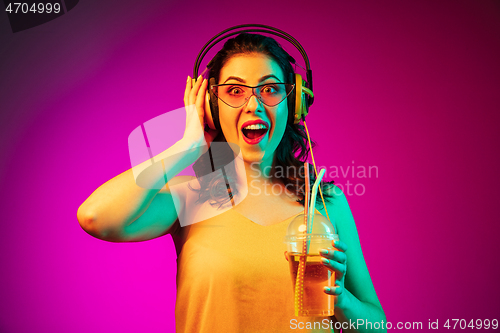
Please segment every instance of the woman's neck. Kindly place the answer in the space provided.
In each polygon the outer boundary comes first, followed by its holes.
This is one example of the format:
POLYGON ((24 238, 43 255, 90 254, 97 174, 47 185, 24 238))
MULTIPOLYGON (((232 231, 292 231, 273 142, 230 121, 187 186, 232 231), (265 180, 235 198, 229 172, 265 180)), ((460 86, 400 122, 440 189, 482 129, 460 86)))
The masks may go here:
POLYGON ((253 182, 254 183, 271 183, 273 178, 272 176, 273 170, 273 157, 268 159, 260 162, 244 162, 247 180, 247 183, 253 182))

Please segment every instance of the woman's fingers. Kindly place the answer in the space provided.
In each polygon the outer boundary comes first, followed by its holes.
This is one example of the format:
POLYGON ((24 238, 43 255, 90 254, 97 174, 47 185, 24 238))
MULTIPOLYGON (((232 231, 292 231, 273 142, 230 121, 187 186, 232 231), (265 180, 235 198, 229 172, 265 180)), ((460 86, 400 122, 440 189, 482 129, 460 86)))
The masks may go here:
MULTIPOLYGON (((324 292, 330 295, 338 296, 339 295, 343 292, 343 287, 339 286, 335 287, 324 287, 324 292)), ((336 282, 338 282, 337 280, 336 282)), ((336 285, 338 285, 337 283, 336 285)))
POLYGON ((339 240, 337 241, 332 241, 332 244, 334 248, 340 251, 345 252, 347 251, 347 244, 339 240))
POLYGON ((205 123, 204 117, 205 101, 205 96, 208 83, 206 79, 202 79, 201 74, 197 79, 194 85, 191 87, 191 80, 189 76, 186 83, 186 87, 184 97, 184 103, 186 108, 194 105, 196 109, 197 114, 200 121, 201 126, 204 127, 205 123))
POLYGON ((201 74, 196 80, 196 82, 192 88, 189 94, 189 104, 187 105, 191 105, 196 103, 196 99, 198 94, 198 92, 204 80, 202 79, 201 74))
POLYGON ((204 124, 204 111, 205 113, 204 107, 206 90, 208 82, 206 79, 203 79, 198 91, 195 102, 196 107, 201 120, 204 124))
POLYGON ((200 75, 193 85, 193 81, 188 75, 184 95, 184 103, 187 117, 186 120, 186 129, 184 134, 184 138, 200 143, 204 140, 203 145, 206 143, 209 147, 211 143, 219 132, 206 127, 206 121, 205 114, 207 107, 206 97, 207 93, 208 81, 200 75))
MULTIPOLYGON (((347 257, 345 253, 347 250, 347 246, 344 242, 340 241, 332 241, 333 249, 323 249, 319 252, 322 257, 322 263, 329 269, 335 272, 335 277, 336 279, 334 287, 324 287, 324 292, 327 294, 337 296, 341 295, 344 289, 344 279, 346 274, 347 266, 347 257)), ((341 297, 335 297, 335 302, 337 302, 341 297)))
POLYGON ((335 249, 323 249, 319 252, 322 257, 322 263, 328 268, 335 272, 337 277, 341 280, 343 279, 346 273, 347 267, 347 257, 345 253, 344 253, 347 249, 347 245, 340 241, 334 242, 335 249))
POLYGON ((338 262, 332 259, 330 259, 322 258, 322 263, 328 268, 334 271, 337 277, 341 279, 343 278, 346 273, 346 265, 347 264, 338 262))
POLYGON ((187 106, 189 105, 189 95, 191 91, 191 79, 189 75, 187 78, 185 91, 184 96, 183 102, 184 100, 184 105, 187 106))
POLYGON ((325 258, 334 260, 340 263, 341 263, 345 264, 347 260, 347 257, 345 253, 337 250, 328 249, 324 249, 320 251, 320 255, 324 257, 325 258))

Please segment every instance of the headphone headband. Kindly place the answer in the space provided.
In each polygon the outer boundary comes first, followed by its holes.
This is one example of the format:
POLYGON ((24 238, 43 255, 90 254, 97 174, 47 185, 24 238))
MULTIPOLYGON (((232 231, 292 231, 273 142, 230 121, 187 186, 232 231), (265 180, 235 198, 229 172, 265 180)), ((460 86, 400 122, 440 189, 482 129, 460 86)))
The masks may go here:
MULTIPOLYGON (((243 24, 245 25, 240 25, 229 28, 221 32, 209 40, 202 48, 198 55, 194 66, 193 77, 194 78, 198 77, 198 73, 201 62, 210 49, 221 41, 234 35, 249 32, 256 32, 272 34, 286 40, 294 46, 295 46, 302 56, 305 62, 306 67, 307 87, 311 90, 313 89, 312 80, 312 72, 310 68, 309 60, 305 51, 298 41, 293 37, 287 33, 279 29, 270 26, 258 24, 243 24), (243 29, 248 28, 250 29, 243 29)), ((313 101, 313 97, 310 97, 310 106, 313 101)), ((293 59, 292 64, 296 61, 293 59)))

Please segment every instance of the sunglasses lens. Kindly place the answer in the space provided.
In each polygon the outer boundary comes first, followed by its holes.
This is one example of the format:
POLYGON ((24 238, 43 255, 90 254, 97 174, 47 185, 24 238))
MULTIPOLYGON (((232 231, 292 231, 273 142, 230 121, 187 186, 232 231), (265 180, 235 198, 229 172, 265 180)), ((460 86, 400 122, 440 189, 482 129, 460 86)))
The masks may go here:
POLYGON ((232 84, 226 84, 215 86, 213 88, 214 94, 226 104, 235 108, 243 106, 248 101, 251 96, 255 94, 259 100, 268 106, 275 106, 282 102, 290 93, 294 89, 294 84, 276 83, 272 83, 263 85, 255 87, 250 87, 242 85, 232 84))
POLYGON ((230 106, 235 107, 239 107, 245 104, 247 97, 252 95, 252 89, 244 86, 236 85, 222 85, 215 87, 216 91, 215 93, 217 97, 230 106))

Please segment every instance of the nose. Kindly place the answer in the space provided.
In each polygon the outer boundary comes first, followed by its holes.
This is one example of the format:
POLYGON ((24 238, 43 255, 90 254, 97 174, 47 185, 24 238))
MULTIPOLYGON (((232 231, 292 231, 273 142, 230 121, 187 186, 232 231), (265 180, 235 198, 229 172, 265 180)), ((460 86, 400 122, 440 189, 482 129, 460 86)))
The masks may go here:
POLYGON ((246 104, 245 109, 247 111, 262 111, 263 109, 263 103, 258 99, 257 95, 253 94, 253 95, 249 97, 249 99, 246 104))

